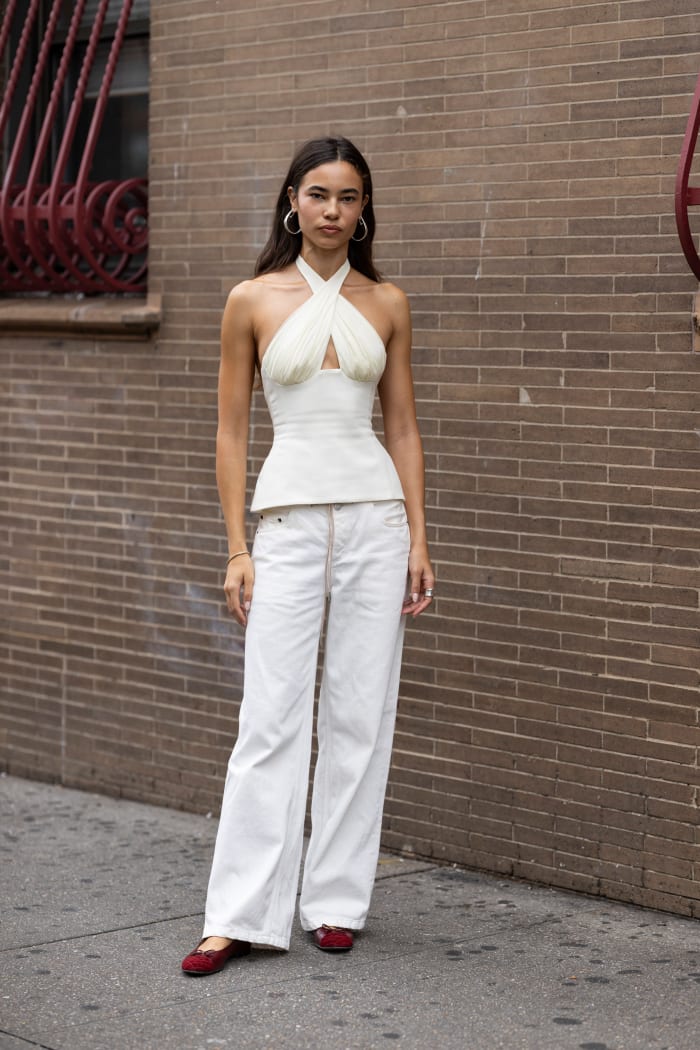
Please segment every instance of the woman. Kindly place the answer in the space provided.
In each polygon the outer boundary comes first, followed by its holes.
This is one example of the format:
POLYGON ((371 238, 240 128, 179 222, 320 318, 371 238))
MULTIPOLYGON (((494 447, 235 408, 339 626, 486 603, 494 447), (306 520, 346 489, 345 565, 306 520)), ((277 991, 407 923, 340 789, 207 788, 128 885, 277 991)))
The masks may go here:
POLYGON ((410 315, 405 295, 391 284, 381 282, 372 262, 371 247, 375 228, 370 171, 355 145, 343 138, 319 138, 304 145, 294 158, 277 201, 272 234, 256 265, 256 277, 232 289, 223 315, 216 477, 230 546, 224 590, 229 611, 246 630, 244 691, 237 742, 230 760, 207 899, 203 940, 181 965, 185 973, 202 975, 219 971, 229 959, 249 953, 251 943, 288 949, 301 860, 311 741, 315 677, 320 634, 326 619, 326 646, 317 727, 319 750, 312 797, 312 832, 304 868, 300 907, 301 923, 322 950, 349 950, 367 915, 375 873, 398 690, 404 614, 420 615, 432 602, 434 579, 427 548, 423 501, 423 455, 416 420, 410 363, 410 315), (274 426, 274 444, 260 474, 251 508, 260 516, 252 556, 245 543, 245 495, 249 405, 257 366, 274 426), (377 387, 383 414, 386 450, 372 432, 371 413, 377 387))

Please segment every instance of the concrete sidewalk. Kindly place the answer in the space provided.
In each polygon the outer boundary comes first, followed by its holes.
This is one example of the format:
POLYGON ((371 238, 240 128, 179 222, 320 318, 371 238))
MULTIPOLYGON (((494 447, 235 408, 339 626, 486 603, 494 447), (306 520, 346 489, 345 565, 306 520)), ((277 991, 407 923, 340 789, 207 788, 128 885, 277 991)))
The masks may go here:
POLYGON ((211 978, 188 978, 179 971, 180 958, 197 943, 216 821, 201 817, 0 776, 2 883, 0 950, 0 1050, 220 1050, 269 1048, 364 1050, 387 1047, 480 1050, 696 1050, 700 1045, 700 926, 696 921, 431 864, 382 856, 369 924, 351 954, 323 955, 298 928, 289 953, 257 951, 211 978))

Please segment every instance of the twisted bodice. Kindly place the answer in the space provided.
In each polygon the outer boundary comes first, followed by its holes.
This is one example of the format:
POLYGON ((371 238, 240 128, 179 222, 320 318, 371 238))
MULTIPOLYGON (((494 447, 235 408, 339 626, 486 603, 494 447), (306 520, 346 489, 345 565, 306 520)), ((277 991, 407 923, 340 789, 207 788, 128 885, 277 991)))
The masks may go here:
POLYGON ((274 443, 259 475, 251 509, 256 512, 271 507, 307 504, 403 499, 401 484, 391 458, 376 437, 372 427, 372 413, 376 388, 386 363, 386 350, 378 333, 360 311, 341 294, 341 287, 350 270, 348 261, 326 282, 300 256, 296 263, 313 294, 282 323, 264 353, 261 368, 263 387, 274 429, 274 443), (331 339, 338 359, 339 369, 322 369, 323 362, 331 339))

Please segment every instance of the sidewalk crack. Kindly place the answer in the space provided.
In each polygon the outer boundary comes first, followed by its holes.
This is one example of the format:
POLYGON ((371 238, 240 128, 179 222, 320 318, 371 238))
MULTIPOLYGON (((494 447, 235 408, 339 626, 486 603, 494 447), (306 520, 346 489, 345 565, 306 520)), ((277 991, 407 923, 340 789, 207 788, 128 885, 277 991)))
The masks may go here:
POLYGON ((27 1038, 5 1029, 0 1029, 0 1036, 8 1035, 13 1039, 25 1044, 29 1047, 39 1048, 39 1050, 57 1050, 59 1049, 42 1042, 38 1042, 32 1039, 27 1038))
POLYGON ((203 912, 170 916, 160 919, 143 921, 131 925, 102 929, 90 932, 85 932, 49 940, 31 942, 27 944, 13 945, 0 949, 0 956, 8 952, 12 952, 50 945, 67 943, 101 936, 118 932, 123 932, 131 930, 145 929, 165 923, 177 921, 184 919, 203 917, 203 912))

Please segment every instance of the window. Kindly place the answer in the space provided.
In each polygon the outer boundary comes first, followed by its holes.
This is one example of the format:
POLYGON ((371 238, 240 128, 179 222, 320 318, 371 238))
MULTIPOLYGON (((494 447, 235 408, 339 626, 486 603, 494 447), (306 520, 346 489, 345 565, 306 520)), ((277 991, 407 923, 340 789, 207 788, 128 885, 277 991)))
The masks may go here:
POLYGON ((0 291, 13 294, 71 292, 98 294, 108 292, 141 292, 145 290, 147 235, 148 0, 8 0, 0 33, 5 96, 0 113, 4 178, 0 199, 0 291))

